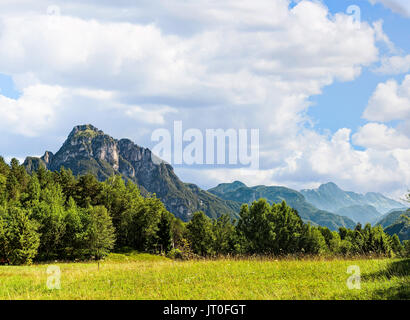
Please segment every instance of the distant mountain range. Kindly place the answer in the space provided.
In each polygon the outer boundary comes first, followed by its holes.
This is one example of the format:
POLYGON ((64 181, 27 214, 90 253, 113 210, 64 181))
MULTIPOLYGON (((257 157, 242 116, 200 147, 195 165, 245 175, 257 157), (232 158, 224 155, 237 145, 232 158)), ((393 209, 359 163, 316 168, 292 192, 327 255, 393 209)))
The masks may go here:
POLYGON ((261 198, 265 198, 270 204, 281 202, 284 200, 292 207, 297 210, 302 219, 306 222, 310 222, 317 225, 326 226, 332 230, 335 230, 342 226, 353 228, 357 224, 349 218, 338 215, 322 210, 317 209, 316 207, 306 201, 304 196, 299 192, 285 187, 267 186, 263 186, 247 187, 244 183, 237 181, 234 182, 221 184, 214 188, 207 190, 211 193, 227 201, 234 201, 240 203, 250 203, 261 198))
POLYGON ((74 128, 58 152, 54 154, 48 151, 41 157, 27 157, 24 164, 28 172, 36 170, 41 166, 52 171, 60 170, 61 166, 72 171, 76 175, 91 173, 102 181, 115 174, 120 174, 125 178, 138 184, 143 194, 156 194, 164 203, 167 209, 182 220, 188 221, 193 213, 200 210, 205 212, 210 218, 217 218, 223 214, 228 214, 237 219, 242 203, 249 203, 260 198, 265 198, 270 202, 280 202, 284 200, 298 211, 303 220, 312 224, 326 226, 333 230, 342 226, 353 228, 357 221, 367 220, 391 209, 403 207, 404 205, 380 194, 370 194, 362 195, 343 191, 334 184, 326 184, 315 190, 304 190, 300 192, 285 187, 263 186, 249 187, 241 182, 225 183, 206 191, 193 184, 185 183, 180 180, 174 172, 172 166, 156 156, 148 149, 137 145, 128 139, 117 140, 91 125, 81 125, 74 128))
POLYGON ((389 198, 379 193, 371 193, 361 194, 349 191, 345 191, 341 189, 335 184, 331 182, 323 185, 316 189, 301 190, 301 194, 303 194, 308 202, 320 209, 325 210, 349 217, 356 222, 364 224, 368 222, 374 223, 380 219, 382 215, 392 210, 405 210, 406 208, 404 204, 389 198))

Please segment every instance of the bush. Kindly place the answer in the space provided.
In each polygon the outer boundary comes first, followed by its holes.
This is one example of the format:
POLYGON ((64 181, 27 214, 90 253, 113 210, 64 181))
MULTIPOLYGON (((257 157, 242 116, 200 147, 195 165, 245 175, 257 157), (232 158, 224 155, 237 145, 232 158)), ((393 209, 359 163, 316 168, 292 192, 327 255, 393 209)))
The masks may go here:
POLYGON ((404 248, 404 256, 408 258, 410 258, 410 240, 407 240, 403 242, 404 248))
POLYGON ((176 248, 172 249, 168 252, 166 256, 171 259, 179 259, 183 260, 184 257, 182 251, 179 249, 177 248, 175 249, 176 248))

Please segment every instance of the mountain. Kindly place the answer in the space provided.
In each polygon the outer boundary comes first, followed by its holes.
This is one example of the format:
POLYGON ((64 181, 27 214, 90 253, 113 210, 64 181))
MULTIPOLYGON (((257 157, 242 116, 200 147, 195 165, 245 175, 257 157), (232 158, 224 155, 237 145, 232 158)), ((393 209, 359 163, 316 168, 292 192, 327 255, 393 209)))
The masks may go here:
POLYGON ((354 221, 359 222, 363 225, 367 224, 365 223, 370 223, 374 224, 374 223, 383 216, 378 212, 374 206, 368 205, 354 205, 350 206, 341 208, 335 212, 336 214, 348 217, 354 221))
POLYGON ((81 175, 92 172, 101 182, 115 174, 120 174, 139 185, 143 193, 155 193, 164 203, 167 209, 175 215, 186 222, 195 211, 202 210, 210 217, 216 218, 225 212, 235 218, 239 211, 240 204, 230 201, 223 200, 193 184, 183 183, 174 172, 172 166, 154 155, 149 149, 138 146, 128 139, 117 140, 91 125, 81 125, 74 128, 63 145, 57 153, 46 152, 41 158, 29 157, 25 160, 24 164, 28 172, 36 170, 41 166, 52 171, 60 170, 61 166, 72 171, 74 175, 81 175))
POLYGON ((360 194, 353 192, 345 191, 341 189, 334 183, 330 182, 331 183, 323 184, 317 189, 313 189, 301 190, 307 201, 320 209, 338 213, 347 212, 349 216, 356 216, 356 222, 369 220, 374 221, 381 217, 379 216, 393 209, 404 208, 402 203, 386 197, 379 193, 372 193, 360 194), (376 211, 368 207, 372 206, 376 211))
POLYGON ((382 219, 382 220, 378 223, 384 227, 384 231, 390 235, 397 234, 400 240, 402 241, 406 240, 410 240, 410 211, 405 211, 403 212, 397 211, 391 213, 382 219))
POLYGON ((400 221, 400 216, 404 214, 409 216, 410 218, 410 211, 403 210, 400 210, 396 211, 392 211, 382 216, 380 220, 375 224, 380 225, 384 228, 396 223, 399 219, 400 221))
POLYGON ((270 203, 278 203, 284 200, 292 207, 296 209, 301 217, 306 222, 310 222, 316 225, 326 226, 332 230, 335 230, 342 226, 350 228, 355 228, 355 223, 351 219, 318 209, 306 201, 304 196, 301 193, 291 189, 283 187, 269 186, 262 186, 248 187, 241 182, 236 181, 232 183, 227 183, 219 184, 217 187, 207 190, 211 193, 225 200, 238 202, 239 203, 250 203, 261 198, 265 198, 270 203))

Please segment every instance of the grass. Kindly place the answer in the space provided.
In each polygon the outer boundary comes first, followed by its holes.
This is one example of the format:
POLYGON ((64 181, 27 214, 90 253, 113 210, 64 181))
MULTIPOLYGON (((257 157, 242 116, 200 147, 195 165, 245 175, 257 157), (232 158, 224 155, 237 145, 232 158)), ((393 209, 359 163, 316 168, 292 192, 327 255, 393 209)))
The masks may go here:
POLYGON ((390 259, 362 260, 248 260, 232 260, 174 261, 163 257, 144 254, 112 254, 101 264, 99 272, 96 263, 55 263, 61 268, 61 290, 49 290, 46 286, 48 276, 46 272, 48 265, 20 266, 0 266, 0 299, 145 299, 192 299, 207 300, 220 299, 224 300, 287 299, 410 299, 410 260, 390 259), (349 276, 346 269, 351 265, 358 265, 361 271, 361 289, 349 290, 345 282, 349 276))

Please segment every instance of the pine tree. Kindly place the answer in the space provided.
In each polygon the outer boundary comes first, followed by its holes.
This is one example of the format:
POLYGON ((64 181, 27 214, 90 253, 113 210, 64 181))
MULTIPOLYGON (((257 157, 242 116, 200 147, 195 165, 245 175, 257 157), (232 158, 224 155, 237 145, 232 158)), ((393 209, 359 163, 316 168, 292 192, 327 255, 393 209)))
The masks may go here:
POLYGON ((37 254, 37 250, 40 243, 40 238, 37 232, 37 227, 36 223, 29 219, 29 213, 17 208, 11 208, 9 215, 10 221, 9 221, 5 237, 6 256, 11 263, 16 265, 23 264, 31 264, 33 259, 37 254))

